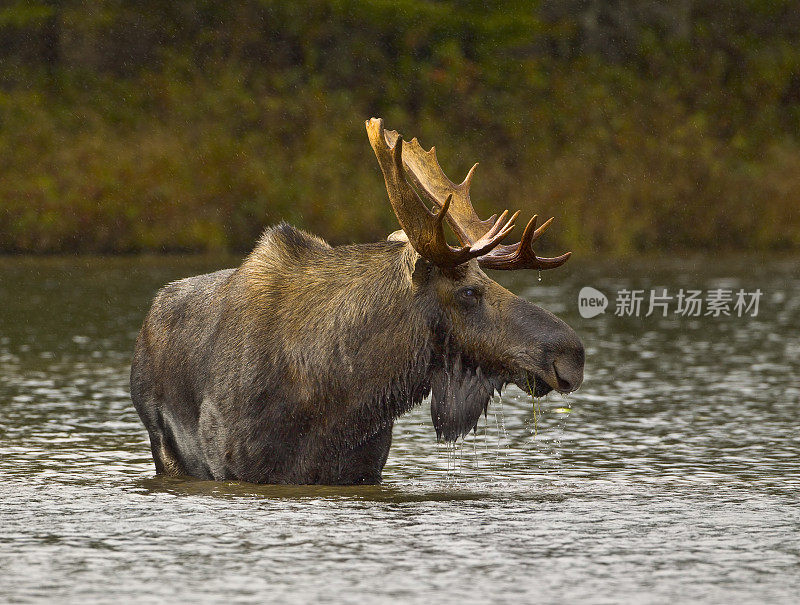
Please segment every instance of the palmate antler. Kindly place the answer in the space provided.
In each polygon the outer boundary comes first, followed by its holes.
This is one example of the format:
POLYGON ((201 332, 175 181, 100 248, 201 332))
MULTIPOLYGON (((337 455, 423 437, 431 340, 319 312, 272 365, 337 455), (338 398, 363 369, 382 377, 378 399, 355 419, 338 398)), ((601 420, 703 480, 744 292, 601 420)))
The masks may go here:
POLYGON ((513 227, 513 222, 518 213, 507 219, 506 211, 480 235, 461 247, 457 248, 450 246, 446 240, 442 221, 449 217, 448 211, 454 198, 452 193, 447 195, 437 207, 439 211, 434 213, 429 210, 406 180, 403 165, 403 140, 395 132, 390 145, 384 129, 382 119, 373 118, 366 123, 369 138, 384 176, 390 201, 400 224, 415 250, 422 256, 438 266, 451 267, 464 263, 471 259, 484 256, 497 246, 513 227))
MULTIPOLYGON (((402 182, 425 211, 430 214, 402 176, 405 172, 412 182, 439 211, 437 215, 440 228, 443 214, 464 248, 476 251, 477 245, 488 237, 494 244, 479 255, 471 254, 468 258, 477 257, 480 265, 485 268, 506 270, 527 269, 547 270, 563 265, 572 256, 570 252, 554 258, 538 257, 533 250, 532 245, 552 223, 552 217, 536 229, 537 215, 533 216, 525 228, 521 241, 511 245, 499 245, 499 240, 507 234, 519 212, 515 213, 500 231, 495 229, 505 219, 506 211, 497 220, 495 215, 483 221, 477 216, 470 199, 469 189, 477 164, 472 167, 463 182, 457 185, 450 181, 439 166, 434 146, 426 153, 415 138, 404 145, 400 135, 395 131, 384 129, 382 120, 374 118, 367 122, 367 128, 371 142, 383 170, 389 190, 389 178, 378 150, 399 150, 405 171, 398 170, 402 182)), ((398 213, 401 225, 418 252, 422 253, 416 246, 398 213)), ((442 231, 442 242, 447 245, 442 231)))

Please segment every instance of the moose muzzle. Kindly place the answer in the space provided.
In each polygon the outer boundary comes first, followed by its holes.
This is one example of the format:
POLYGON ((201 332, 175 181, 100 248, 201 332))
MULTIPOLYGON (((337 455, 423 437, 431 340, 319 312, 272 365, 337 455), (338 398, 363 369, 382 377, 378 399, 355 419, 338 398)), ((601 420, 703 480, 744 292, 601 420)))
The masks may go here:
POLYGON ((525 377, 514 381, 525 390, 530 390, 533 386, 527 386, 531 376, 544 382, 549 388, 544 389, 541 384, 535 388, 537 396, 552 389, 564 393, 575 391, 582 384, 585 355, 583 344, 575 332, 563 321, 548 311, 519 298, 513 306, 511 323, 516 343, 524 352, 517 356, 518 370, 525 377))

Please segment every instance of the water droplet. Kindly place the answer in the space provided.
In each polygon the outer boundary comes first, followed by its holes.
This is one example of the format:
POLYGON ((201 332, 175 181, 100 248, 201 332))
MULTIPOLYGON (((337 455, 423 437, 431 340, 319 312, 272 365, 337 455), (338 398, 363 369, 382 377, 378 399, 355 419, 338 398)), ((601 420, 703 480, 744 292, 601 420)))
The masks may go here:
POLYGON ((542 280, 541 270, 538 270, 538 281, 541 282, 542 280))

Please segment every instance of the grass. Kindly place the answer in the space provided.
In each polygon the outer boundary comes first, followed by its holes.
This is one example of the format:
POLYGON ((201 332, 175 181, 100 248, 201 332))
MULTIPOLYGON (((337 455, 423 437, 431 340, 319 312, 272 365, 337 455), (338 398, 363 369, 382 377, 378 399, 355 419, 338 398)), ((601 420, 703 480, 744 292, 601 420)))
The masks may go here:
POLYGON ((526 380, 526 384, 528 388, 528 393, 531 397, 532 402, 533 406, 534 428, 534 440, 538 435, 538 420, 540 413, 537 407, 537 398, 535 397, 536 379, 534 375, 534 383, 532 389, 527 371, 525 372, 526 380))

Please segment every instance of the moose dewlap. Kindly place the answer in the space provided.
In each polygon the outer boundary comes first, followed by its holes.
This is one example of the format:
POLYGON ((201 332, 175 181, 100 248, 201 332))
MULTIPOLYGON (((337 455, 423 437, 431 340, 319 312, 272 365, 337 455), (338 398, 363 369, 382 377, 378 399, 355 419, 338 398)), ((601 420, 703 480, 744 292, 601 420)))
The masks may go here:
POLYGON ((268 483, 362 484, 379 482, 389 451, 394 420, 431 394, 431 413, 437 437, 454 441, 474 428, 494 393, 512 382, 536 397, 553 390, 568 392, 578 388, 583 378, 584 350, 572 328, 547 311, 517 297, 489 278, 481 268, 549 270, 565 263, 570 253, 554 258, 537 257, 532 246, 553 219, 537 228, 535 215, 527 225, 519 243, 502 245, 519 213, 480 220, 470 202, 469 189, 474 167, 459 186, 451 182, 439 167, 434 149, 425 152, 415 138, 406 144, 397 132, 385 130, 382 120, 373 118, 366 123, 368 136, 384 176, 390 201, 402 229, 384 242, 334 247, 317 237, 283 224, 268 229, 240 267, 172 282, 158 292, 137 338, 131 372, 131 392, 134 405, 149 433, 156 470, 161 474, 268 483), (445 239, 443 221, 448 223, 461 245, 454 248, 445 239))

